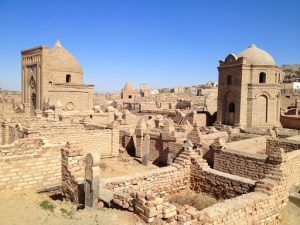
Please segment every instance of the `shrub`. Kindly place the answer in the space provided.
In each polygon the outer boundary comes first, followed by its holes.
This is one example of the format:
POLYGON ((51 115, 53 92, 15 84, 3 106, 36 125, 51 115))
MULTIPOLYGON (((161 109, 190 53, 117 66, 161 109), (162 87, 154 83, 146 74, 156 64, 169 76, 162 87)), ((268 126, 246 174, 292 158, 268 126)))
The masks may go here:
POLYGON ((68 210, 64 208, 60 208, 61 214, 66 218, 72 219, 73 218, 74 212, 72 211, 68 211, 68 210))
POLYGON ((198 210, 201 210, 210 206, 218 202, 216 199, 204 193, 196 193, 192 191, 185 191, 178 194, 171 196, 169 199, 170 202, 177 203, 181 205, 188 204, 194 207, 198 210))
POLYGON ((46 200, 45 200, 40 203, 40 207, 45 210, 49 210, 49 211, 53 212, 53 211, 55 207, 50 201, 46 200))

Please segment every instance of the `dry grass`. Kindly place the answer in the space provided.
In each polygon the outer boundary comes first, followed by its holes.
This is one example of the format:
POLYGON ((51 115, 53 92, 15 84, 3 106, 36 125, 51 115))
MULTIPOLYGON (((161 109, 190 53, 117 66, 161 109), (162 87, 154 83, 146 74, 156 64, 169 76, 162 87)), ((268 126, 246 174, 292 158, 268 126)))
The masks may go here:
POLYGON ((201 210, 210 206, 218 202, 219 201, 212 197, 207 194, 203 193, 196 193, 190 190, 187 190, 171 196, 167 199, 172 203, 177 203, 181 205, 188 204, 191 206, 195 207, 197 210, 201 210))

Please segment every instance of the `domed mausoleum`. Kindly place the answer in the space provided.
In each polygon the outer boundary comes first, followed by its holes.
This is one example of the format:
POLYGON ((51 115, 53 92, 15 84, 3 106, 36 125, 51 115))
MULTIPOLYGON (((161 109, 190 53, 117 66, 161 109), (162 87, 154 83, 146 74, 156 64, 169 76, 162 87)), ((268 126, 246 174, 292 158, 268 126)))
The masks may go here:
POLYGON ((243 127, 264 126, 279 126, 280 108, 280 101, 279 97, 280 93, 280 87, 279 83, 282 76, 282 71, 279 66, 276 66, 275 61, 271 55, 265 51, 252 44, 237 55, 231 53, 223 60, 219 61, 219 65, 218 69, 219 73, 218 98, 218 102, 217 123, 221 124, 234 125, 243 127))
POLYGON ((121 96, 123 100, 123 101, 128 102, 134 102, 137 95, 137 93, 134 87, 130 81, 128 81, 125 85, 123 89, 122 90, 121 96))
POLYGON ((53 47, 41 46, 21 51, 22 63, 22 99, 26 111, 33 115, 38 112, 42 111, 48 107, 58 107, 62 110, 67 111, 77 110, 82 111, 91 110, 93 105, 93 89, 94 85, 85 85, 83 82, 83 72, 80 64, 74 56, 57 41, 53 47))

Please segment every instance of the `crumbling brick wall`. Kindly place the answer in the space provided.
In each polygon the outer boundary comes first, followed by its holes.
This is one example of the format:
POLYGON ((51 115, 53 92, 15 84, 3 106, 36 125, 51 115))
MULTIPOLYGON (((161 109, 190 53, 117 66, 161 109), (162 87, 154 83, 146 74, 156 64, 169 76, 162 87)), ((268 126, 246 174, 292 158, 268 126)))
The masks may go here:
POLYGON ((105 188, 114 192, 140 191, 152 191, 156 193, 164 192, 167 193, 176 193, 181 190, 183 190, 189 186, 189 169, 179 169, 170 165, 169 167, 165 167, 141 173, 134 175, 130 175, 119 177, 101 179, 101 182, 105 188))
POLYGON ((204 192, 208 193, 218 199, 226 199, 235 197, 242 194, 248 193, 254 190, 255 185, 255 181, 251 179, 246 178, 215 170, 208 167, 205 167, 196 161, 194 161, 191 167, 191 187, 194 191, 199 192, 204 192))
POLYGON ((61 149, 62 161, 62 165, 61 169, 62 177, 62 183, 64 195, 70 200, 78 204, 83 203, 83 198, 84 194, 82 189, 80 189, 80 184, 82 184, 84 179, 84 167, 83 152, 82 148, 80 148, 78 144, 72 143, 68 143, 61 149))
POLYGON ((41 139, 24 139, 10 145, 0 146, 1 155, 0 156, 0 189, 9 189, 13 190, 30 189, 40 189, 54 186, 61 185, 62 176, 61 175, 61 155, 60 153, 61 145, 48 144, 45 140, 41 146, 41 139))

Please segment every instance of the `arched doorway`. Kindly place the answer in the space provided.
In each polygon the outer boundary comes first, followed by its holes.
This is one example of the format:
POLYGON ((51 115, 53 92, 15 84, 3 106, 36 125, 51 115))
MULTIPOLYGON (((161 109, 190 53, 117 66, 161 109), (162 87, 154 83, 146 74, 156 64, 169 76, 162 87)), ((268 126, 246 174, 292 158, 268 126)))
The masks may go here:
POLYGON ((34 115, 34 111, 36 110, 36 97, 35 93, 32 93, 31 98, 31 103, 32 111, 32 115, 34 115))
POLYGON ((235 101, 234 101, 236 97, 232 91, 228 91, 224 96, 223 107, 222 106, 223 116, 223 124, 228 125, 234 125, 236 121, 236 116, 235 112, 236 110, 236 106, 235 101))
POLYGON ((256 109, 255 111, 257 112, 256 121, 259 124, 267 123, 268 121, 268 100, 267 96, 263 95, 260 95, 257 100, 256 109))
POLYGON ((228 106, 228 113, 227 124, 230 125, 234 125, 235 121, 235 105, 232 101, 228 106))

